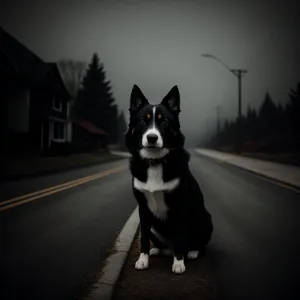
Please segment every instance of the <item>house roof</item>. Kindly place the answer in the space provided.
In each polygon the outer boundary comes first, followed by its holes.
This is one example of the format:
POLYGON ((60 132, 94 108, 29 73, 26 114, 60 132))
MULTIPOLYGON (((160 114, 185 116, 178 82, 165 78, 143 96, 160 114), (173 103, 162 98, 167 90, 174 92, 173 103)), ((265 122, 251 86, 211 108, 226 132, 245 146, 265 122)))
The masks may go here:
POLYGON ((10 64, 13 69, 17 74, 19 76, 25 80, 29 86, 40 86, 53 89, 70 97, 67 89, 66 88, 56 63, 46 63, 39 57, 30 50, 2 28, 0 26, 0 45, 1 57, 4 57, 6 61, 10 64))
POLYGON ((45 76, 45 80, 47 83, 49 88, 56 90, 57 92, 64 93, 67 97, 71 98, 71 96, 66 86, 59 69, 57 63, 45 63, 45 69, 46 71, 45 76))
POLYGON ((74 121, 75 124, 77 124, 91 133, 101 135, 109 135, 106 132, 100 129, 94 125, 90 122, 86 120, 82 120, 78 121, 74 121))

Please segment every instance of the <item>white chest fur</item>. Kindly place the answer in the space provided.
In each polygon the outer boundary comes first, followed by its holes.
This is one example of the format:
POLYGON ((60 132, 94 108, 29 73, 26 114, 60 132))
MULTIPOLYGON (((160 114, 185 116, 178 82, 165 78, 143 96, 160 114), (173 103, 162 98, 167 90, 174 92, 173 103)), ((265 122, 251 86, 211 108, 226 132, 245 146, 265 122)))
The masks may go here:
POLYGON ((147 200, 148 207, 155 216, 160 219, 165 220, 167 215, 168 208, 165 202, 164 197, 164 192, 170 192, 178 186, 179 182, 179 178, 176 178, 167 182, 163 182, 163 172, 162 165, 155 165, 157 166, 152 166, 148 168, 147 175, 147 182, 142 182, 136 178, 134 178, 134 187, 144 193, 147 200))

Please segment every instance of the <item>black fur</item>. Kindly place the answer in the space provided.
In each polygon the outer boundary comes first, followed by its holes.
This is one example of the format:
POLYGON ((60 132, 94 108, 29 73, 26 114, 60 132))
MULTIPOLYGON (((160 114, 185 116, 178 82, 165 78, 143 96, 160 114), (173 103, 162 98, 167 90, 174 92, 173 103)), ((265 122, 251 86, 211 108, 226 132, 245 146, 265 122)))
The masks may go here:
MULTIPOLYGON (((161 119, 156 123, 164 141, 164 147, 170 149, 169 153, 158 161, 163 167, 163 179, 165 183, 175 178, 180 178, 180 183, 173 191, 164 193, 166 203, 169 208, 166 221, 162 221, 156 218, 149 209, 144 194, 133 186, 133 192, 139 206, 139 210, 141 229, 141 252, 148 254, 150 249, 150 240, 159 248, 167 248, 167 246, 157 239, 150 231, 151 227, 164 236, 169 241, 178 260, 182 259, 190 250, 198 250, 203 253, 205 247, 210 240, 213 229, 212 221, 210 213, 206 209, 204 203, 203 195, 197 182, 190 171, 189 166, 190 155, 184 148, 184 136, 181 132, 179 118, 180 108, 179 91, 175 86, 157 107, 157 113, 162 115, 161 119)), ((130 120, 125 139, 129 152, 133 155, 130 159, 130 169, 132 176, 143 182, 147 182, 147 171, 150 165, 154 163, 151 159, 145 159, 140 156, 139 151, 142 147, 141 138, 143 134, 151 125, 154 120, 144 118, 147 114, 152 111, 153 105, 149 104, 147 100, 138 87, 134 86, 131 96, 130 113, 130 120)))

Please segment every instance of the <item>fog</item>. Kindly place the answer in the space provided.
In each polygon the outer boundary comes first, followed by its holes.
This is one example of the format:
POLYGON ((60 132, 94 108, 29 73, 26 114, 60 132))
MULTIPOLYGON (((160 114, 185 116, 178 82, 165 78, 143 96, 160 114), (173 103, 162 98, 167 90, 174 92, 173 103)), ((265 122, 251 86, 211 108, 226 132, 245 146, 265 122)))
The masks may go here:
POLYGON ((113 92, 119 108, 127 113, 130 93, 133 84, 138 84, 151 102, 156 103, 175 85, 179 85, 182 101, 181 124, 189 145, 196 143, 203 134, 216 129, 216 106, 221 105, 220 114, 221 120, 237 117, 238 109, 238 93, 237 78, 215 60, 202 57, 202 53, 210 53, 218 57, 232 68, 241 68, 249 70, 243 81, 243 112, 245 113, 249 104, 258 108, 268 90, 276 103, 287 101, 289 91, 300 79, 300 45, 299 38, 300 18, 298 1, 225 1, 162 1, 124 1, 93 0, 83 1, 40 1, 34 0, 22 1, 12 0, 6 3, 2 2, 0 10, 0 25, 33 51, 45 61, 57 61, 61 59, 69 59, 89 61, 93 53, 97 52, 105 66, 107 77, 112 83, 113 92))

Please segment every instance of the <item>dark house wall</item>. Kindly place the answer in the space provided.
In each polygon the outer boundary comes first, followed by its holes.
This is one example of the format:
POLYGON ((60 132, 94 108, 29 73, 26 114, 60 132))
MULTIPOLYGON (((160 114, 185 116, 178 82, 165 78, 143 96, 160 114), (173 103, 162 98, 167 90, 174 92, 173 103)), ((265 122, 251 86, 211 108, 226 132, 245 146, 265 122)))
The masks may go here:
POLYGON ((11 153, 15 151, 17 154, 28 152, 36 153, 41 151, 41 146, 46 150, 49 146, 49 123, 51 118, 67 123, 68 119, 68 102, 71 98, 65 86, 58 69, 56 63, 46 63, 0 27, 0 70, 2 81, 0 88, 0 92, 2 103, 0 113, 1 133, 5 140, 4 146, 6 153, 11 153), (53 109, 53 96, 60 97, 62 104, 62 109, 59 111, 53 109), (8 117, 8 112, 11 117, 8 117))

